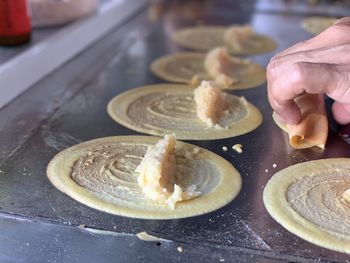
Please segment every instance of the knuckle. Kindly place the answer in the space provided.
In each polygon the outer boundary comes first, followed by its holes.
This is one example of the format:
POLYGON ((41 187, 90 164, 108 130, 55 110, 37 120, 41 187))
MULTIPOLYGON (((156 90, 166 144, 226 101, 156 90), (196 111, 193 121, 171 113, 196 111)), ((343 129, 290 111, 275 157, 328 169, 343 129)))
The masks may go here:
POLYGON ((268 88, 268 100, 272 108, 276 111, 280 111, 282 108, 281 104, 279 102, 279 96, 280 92, 272 86, 268 88))
POLYGON ((283 112, 283 108, 277 100, 273 99, 269 100, 271 106, 273 110, 277 112, 278 113, 283 112))
POLYGON ((349 55, 350 53, 350 43, 348 43, 340 45, 339 49, 341 49, 339 50, 345 54, 343 55, 349 55))
POLYGON ((305 63, 301 62, 298 62, 291 65, 288 76, 290 84, 295 85, 300 85, 305 84, 305 83, 307 79, 306 67, 305 63))
POLYGON ((341 18, 337 20, 336 21, 334 25, 341 25, 350 26, 350 17, 345 17, 341 18))
POLYGON ((339 19, 331 26, 326 30, 323 32, 331 33, 336 35, 341 34, 345 34, 345 36, 348 35, 348 31, 350 27, 350 17, 346 17, 339 19))
POLYGON ((340 93, 342 93, 342 99, 349 99, 350 97, 350 91, 349 87, 350 83, 349 74, 345 74, 337 69, 336 69, 332 77, 332 80, 333 78, 336 85, 335 84, 335 89, 340 93))
POLYGON ((279 64, 278 60, 279 60, 277 56, 273 57, 272 57, 269 62, 267 68, 267 79, 273 79, 275 77, 277 68, 278 68, 279 64))
POLYGON ((293 46, 295 50, 296 49, 299 49, 303 47, 309 43, 309 40, 305 40, 297 43, 293 46))

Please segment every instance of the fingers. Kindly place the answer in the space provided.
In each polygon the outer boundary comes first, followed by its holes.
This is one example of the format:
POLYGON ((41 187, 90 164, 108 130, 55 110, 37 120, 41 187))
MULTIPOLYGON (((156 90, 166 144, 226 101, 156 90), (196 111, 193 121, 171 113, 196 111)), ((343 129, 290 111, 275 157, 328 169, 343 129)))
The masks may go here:
POLYGON ((269 100, 272 107, 284 122, 291 124, 295 124, 299 122, 301 117, 301 112, 294 100, 298 96, 305 92, 311 94, 326 94, 339 102, 334 104, 333 112, 336 120, 342 123, 346 123, 350 121, 350 80, 350 16, 336 21, 334 25, 313 38, 297 44, 273 57, 270 62, 267 69, 268 91, 269 100))
MULTIPOLYGON (((335 91, 338 86, 338 77, 340 77, 341 73, 336 65, 330 64, 323 64, 303 62, 299 62, 294 64, 290 65, 289 69, 278 77, 274 76, 274 79, 268 79, 268 87, 271 94, 280 104, 285 101, 294 99, 299 95, 305 92, 312 94, 321 94, 325 93, 336 94, 335 91)), ((346 83, 342 83, 344 86, 346 83)))
POLYGON ((345 44, 350 43, 350 36, 349 32, 350 24, 350 17, 345 17, 336 21, 334 25, 330 27, 318 35, 306 41, 300 42, 285 50, 276 55, 273 59, 282 57, 286 55, 315 49, 332 47, 345 44))
POLYGON ((350 104, 346 104, 339 102, 334 102, 333 107, 332 105, 333 116, 335 120, 339 123, 344 125, 350 123, 350 104))
POLYGON ((336 100, 340 98, 344 101, 350 101, 350 93, 349 89, 350 85, 350 80, 348 76, 350 71, 343 71, 350 69, 350 68, 342 68, 332 64, 317 64, 305 62, 298 62, 290 66, 289 69, 279 76, 272 79, 268 78, 268 93, 270 104, 283 121, 289 124, 296 124, 300 121, 301 115, 300 110, 294 101, 294 99, 305 92, 309 94, 328 94, 336 100))
POLYGON ((296 103, 292 100, 285 101, 281 103, 273 98, 269 96, 269 101, 272 107, 277 114, 279 119, 284 123, 291 124, 297 124, 300 122, 302 115, 300 110, 296 103))
POLYGON ((350 44, 345 44, 337 46, 322 48, 310 50, 298 52, 279 57, 273 58, 268 66, 268 70, 269 74, 279 75, 286 71, 291 65, 300 62, 318 63, 337 64, 350 64, 350 44))

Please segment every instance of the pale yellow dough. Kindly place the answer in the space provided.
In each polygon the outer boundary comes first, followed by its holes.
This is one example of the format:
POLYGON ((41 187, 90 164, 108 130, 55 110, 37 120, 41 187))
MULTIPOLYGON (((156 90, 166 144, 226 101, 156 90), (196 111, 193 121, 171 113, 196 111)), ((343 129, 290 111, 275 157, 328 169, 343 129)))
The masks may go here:
POLYGON ((269 37, 264 35, 255 33, 252 36, 243 47, 238 48, 234 48, 232 45, 230 46, 225 43, 224 35, 226 31, 229 27, 215 26, 199 26, 197 27, 191 27, 179 30, 172 37, 173 41, 177 44, 182 47, 200 51, 208 51, 216 47, 223 46, 227 47, 229 52, 232 54, 241 55, 259 54, 273 51, 277 46, 275 42, 269 37))
POLYGON ((47 170, 48 177, 54 186, 74 199, 90 207, 112 214, 136 218, 155 219, 168 219, 189 217, 203 214, 216 210, 230 202, 236 197, 241 188, 241 177, 235 168, 223 158, 211 152, 193 145, 177 141, 175 154, 176 162, 176 183, 185 188, 194 184, 201 194, 193 199, 177 203, 174 211, 166 205, 158 204, 144 196, 142 191, 137 183, 137 175, 134 171, 141 161, 148 147, 155 144, 161 138, 148 136, 117 136, 97 139, 79 144, 69 148, 57 154, 49 164, 47 170))
POLYGON ((337 18, 329 17, 309 17, 307 18, 306 18, 302 21, 301 26, 304 30, 311 34, 316 35, 327 29, 327 28, 331 26, 336 22, 337 18))
MULTIPOLYGON (((201 80, 210 80, 212 79, 207 73, 204 67, 204 61, 207 54, 192 52, 181 52, 165 56, 164 56, 151 63, 151 71, 160 78, 172 82, 185 83, 194 85, 198 85, 201 80)), ((266 82, 266 72, 260 65, 247 60, 241 60, 243 61, 232 70, 232 77, 237 79, 237 82, 226 88, 231 90, 242 89, 247 89, 254 88, 266 82)), ((236 58, 237 61, 240 60, 236 58)))
POLYGON ((350 188, 350 178, 349 174, 350 166, 350 159, 344 158, 333 158, 313 161, 297 164, 280 171, 273 176, 267 184, 264 190, 263 197, 264 203, 267 210, 272 217, 286 229, 296 235, 310 242, 323 247, 341 252, 350 253, 350 205, 347 201, 343 199, 343 193, 350 188))
POLYGON ((209 127, 198 118, 196 111, 196 105, 193 98, 193 88, 187 85, 171 84, 159 84, 141 87, 127 91, 117 96, 110 101, 107 108, 108 114, 117 122, 133 130, 153 135, 165 136, 163 135, 174 133, 178 139, 189 140, 198 140, 219 139, 237 136, 247 133, 257 128, 262 123, 262 116, 259 110, 244 99, 233 95, 227 94, 227 98, 230 103, 230 107, 214 127, 209 127))

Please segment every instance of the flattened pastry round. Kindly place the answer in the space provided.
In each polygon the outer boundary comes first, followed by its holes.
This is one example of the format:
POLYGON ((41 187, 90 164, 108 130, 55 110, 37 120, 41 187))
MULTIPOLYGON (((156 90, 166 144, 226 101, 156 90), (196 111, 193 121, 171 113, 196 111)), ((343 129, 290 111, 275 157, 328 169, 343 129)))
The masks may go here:
POLYGON ((350 188, 350 159, 344 158, 335 158, 312 161, 297 164, 280 171, 273 176, 265 187, 263 197, 265 206, 270 215, 287 230, 300 237, 314 244, 330 249, 342 252, 350 253, 350 203, 346 201, 342 198, 343 192, 350 188))
POLYGON ((177 142, 175 155, 176 161, 176 183, 185 188, 194 184, 201 193, 198 197, 177 203, 174 211, 166 205, 158 204, 146 198, 137 183, 137 175, 134 171, 142 159, 148 146, 155 144, 160 138, 148 136, 118 136, 97 139, 79 144, 69 148, 57 154, 49 164, 47 170, 48 177, 54 186, 72 198, 90 207, 112 214, 136 218, 157 219, 164 219, 181 218, 199 215, 213 211, 222 207, 234 199, 241 189, 241 177, 235 168, 223 158, 207 150, 182 142, 177 142))
POLYGON ((260 54, 273 51, 277 46, 275 42, 270 37, 263 35, 259 34, 255 34, 249 41, 245 47, 241 49, 235 49, 231 46, 227 45, 224 40, 224 32, 229 27, 213 26, 200 26, 198 27, 192 27, 183 29, 176 32, 172 37, 173 41, 177 44, 182 47, 200 51, 209 51, 214 48, 221 46, 225 46, 231 54, 242 55, 260 54))
POLYGON ((320 33, 326 29, 331 26, 336 22, 337 18, 327 17, 309 17, 307 18, 306 18, 302 21, 301 26, 304 30, 311 34, 316 35, 320 33))
MULTIPOLYGON (((205 54, 192 52, 181 52, 175 54, 164 56, 154 61, 151 65, 151 71, 159 77, 167 81, 174 82, 191 84, 192 78, 196 75, 201 80, 211 80, 204 67, 205 54)), ((229 89, 247 89, 256 87, 262 84, 266 81, 266 71, 258 64, 250 62, 240 64, 232 73, 234 78, 238 79, 238 82, 232 85, 229 89)))
POLYGON ((219 126, 228 128, 209 127, 197 117, 196 106, 193 97, 193 87, 185 85, 175 84, 160 84, 141 87, 127 91, 113 98, 109 103, 107 109, 109 115, 117 122, 133 130, 153 135, 158 135, 162 136, 171 133, 175 133, 178 139, 187 140, 198 140, 219 139, 237 136, 247 133, 257 128, 262 123, 262 116, 259 110, 246 100, 236 96, 228 94, 227 95, 231 103, 228 113, 222 116, 219 121, 219 126))

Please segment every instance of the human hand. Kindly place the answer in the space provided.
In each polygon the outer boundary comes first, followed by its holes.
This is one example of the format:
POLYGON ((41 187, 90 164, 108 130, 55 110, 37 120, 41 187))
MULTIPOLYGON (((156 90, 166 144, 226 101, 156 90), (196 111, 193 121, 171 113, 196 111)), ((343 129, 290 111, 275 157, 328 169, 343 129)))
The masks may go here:
POLYGON ((297 124, 301 119, 301 112, 294 99, 303 93, 314 94, 325 94, 334 99, 335 101, 332 109, 335 120, 341 124, 346 124, 350 122, 350 17, 346 17, 336 21, 334 25, 313 38, 295 45, 278 54, 272 58, 267 68, 268 94, 269 101, 273 109, 284 122, 290 124, 297 124))

